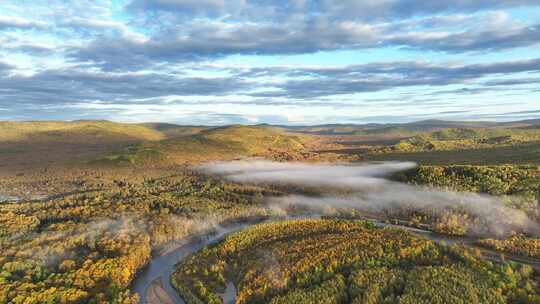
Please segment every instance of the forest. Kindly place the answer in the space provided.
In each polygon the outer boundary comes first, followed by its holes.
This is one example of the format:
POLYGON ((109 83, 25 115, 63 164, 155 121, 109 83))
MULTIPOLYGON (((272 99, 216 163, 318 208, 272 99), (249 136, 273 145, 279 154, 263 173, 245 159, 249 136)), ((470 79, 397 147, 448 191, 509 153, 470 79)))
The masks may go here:
POLYGON ((256 205, 255 199, 264 189, 242 186, 209 180, 184 170, 180 170, 163 177, 136 179, 116 179, 117 173, 100 172, 97 177, 84 179, 79 191, 58 197, 0 204, 0 303, 138 303, 138 296, 129 291, 130 284, 137 272, 149 262, 152 252, 168 242, 211 228, 212 221, 239 220, 243 218, 266 216, 266 211, 256 205))
POLYGON ((524 156, 520 147, 536 144, 536 130, 492 130, 476 129, 472 132, 452 130, 387 129, 332 131, 327 127, 286 130, 269 126, 247 127, 202 128, 157 124, 136 125, 83 121, 66 124, 54 123, 0 124, 3 134, 0 140, 2 168, 0 172, 0 303, 146 303, 145 295, 134 291, 133 283, 156 258, 182 244, 198 244, 202 236, 211 235, 237 223, 248 226, 254 223, 265 222, 227 235, 217 243, 200 243, 202 249, 179 261, 171 280, 181 297, 189 303, 222 303, 222 295, 232 283, 236 289, 236 303, 446 303, 449 298, 456 303, 538 303, 539 237, 534 231, 514 229, 502 235, 478 234, 475 229, 486 224, 485 219, 463 206, 447 206, 434 213, 430 208, 399 207, 373 210, 340 210, 329 215, 322 211, 312 216, 325 218, 282 221, 288 217, 268 204, 270 200, 285 200, 292 195, 315 199, 330 195, 347 198, 357 190, 298 184, 235 181, 199 169, 201 164, 238 159, 265 159, 284 164, 360 166, 374 158, 378 161, 418 160, 419 166, 384 177, 406 189, 436 189, 442 193, 476 193, 501 202, 506 210, 521 212, 534 222, 540 221, 536 193, 540 185, 539 155, 513 162, 512 158, 524 156), (415 149, 413 153, 396 151, 390 136, 398 136, 398 143, 419 135, 432 141, 473 140, 482 144, 467 150, 453 150, 453 146, 415 149), (516 142, 490 142, 481 138, 510 133, 516 142), (512 153, 499 157, 500 149, 511 149, 512 153), (429 239, 435 235, 449 244, 429 239), (451 153, 450 157, 440 157, 439 153, 451 153), (483 157, 485 151, 496 151, 483 157))
POLYGON ((499 265, 484 261, 474 253, 457 247, 442 246, 398 229, 390 228, 377 228, 368 222, 337 220, 297 220, 258 225, 229 236, 218 244, 204 249, 178 264, 173 279, 173 284, 188 303, 223 303, 219 295, 225 288, 226 282, 232 281, 237 288, 236 303, 449 303, 538 303, 540 299, 535 272, 529 266, 511 265, 499 265))
POLYGON ((0 0, 0 304, 540 304, 540 0, 0 0))

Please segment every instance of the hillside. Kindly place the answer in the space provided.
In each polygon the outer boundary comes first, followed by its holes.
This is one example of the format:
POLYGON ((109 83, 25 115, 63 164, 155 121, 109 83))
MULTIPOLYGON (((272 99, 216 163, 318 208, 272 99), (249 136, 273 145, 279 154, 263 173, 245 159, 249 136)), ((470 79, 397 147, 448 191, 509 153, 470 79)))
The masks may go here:
POLYGON ((358 124, 334 124, 307 126, 281 126, 284 128, 298 132, 323 135, 398 135, 409 136, 424 132, 431 132, 443 129, 452 128, 486 128, 497 127, 530 126, 529 122, 516 122, 512 124, 509 123, 501 124, 493 122, 480 122, 432 120, 424 120, 420 121, 407 123, 392 123, 382 124, 378 123, 358 124))
POLYGON ((540 141, 540 131, 537 129, 529 129, 515 128, 511 129, 499 128, 486 129, 450 128, 428 133, 419 134, 410 138, 404 139, 390 148, 391 151, 402 152, 441 151, 454 150, 477 149, 508 146, 533 142, 540 141))
POLYGON ((139 140, 159 140, 165 138, 162 133, 142 125, 117 123, 108 121, 79 121, 69 122, 47 121, 16 122, 6 121, 0 123, 0 142, 16 142, 20 143, 51 142, 75 142, 79 143, 100 142, 134 141, 139 140))
POLYGON ((120 164, 124 163, 144 165, 153 164, 182 164, 202 161, 232 159, 242 157, 263 157, 293 159, 301 158, 303 153, 307 152, 307 145, 314 141, 311 137, 303 135, 292 135, 271 127, 234 125, 234 126, 223 127, 204 130, 197 134, 155 142, 148 142, 136 145, 132 145, 120 151, 110 154, 99 162, 120 164))
POLYGON ((381 136, 385 136, 404 137, 413 136, 419 133, 418 131, 411 130, 405 127, 399 126, 394 126, 390 127, 387 127, 371 129, 361 130, 353 132, 353 135, 362 135, 381 136))
MULTIPOLYGON (((135 164, 157 166, 165 164, 183 164, 200 161, 246 157, 263 157, 281 160, 299 160, 312 159, 327 160, 359 158, 369 154, 371 159, 401 159, 405 157, 417 160, 416 156, 404 153, 447 152, 471 150, 475 153, 488 149, 502 149, 500 154, 509 155, 506 150, 522 148, 526 151, 526 145, 534 145, 540 141, 540 129, 533 124, 537 121, 528 121, 507 123, 426 121, 404 124, 331 125, 300 127, 279 127, 267 125, 251 126, 238 125, 222 127, 183 126, 165 123, 124 124, 107 121, 82 121, 68 122, 46 121, 16 122, 0 122, 0 170, 13 171, 93 160, 102 165, 135 164)), ((531 163, 529 158, 536 159, 534 155, 525 160, 519 151, 520 163, 531 163)), ((430 157, 422 155, 422 162, 430 157)), ((497 155, 498 162, 503 160, 497 155)))
POLYGON ((196 126, 185 126, 173 124, 165 123, 142 123, 141 126, 157 131, 167 138, 172 138, 196 134, 203 130, 208 129, 208 127, 196 126))
POLYGON ((411 152, 399 152, 377 153, 367 156, 367 160, 376 161, 412 161, 421 164, 441 164, 448 165, 452 164, 491 165, 512 164, 531 165, 540 165, 540 143, 535 142, 511 146, 513 145, 501 146, 494 146, 486 148, 476 148, 457 150, 438 150, 411 152))
POLYGON ((158 141, 167 137, 164 133, 141 125, 117 123, 108 121, 76 121, 72 122, 42 121, 20 122, 5 121, 0 123, 0 171, 5 172, 32 169, 66 164, 77 160, 91 158, 122 147, 129 144, 139 143, 145 141, 158 141))
POLYGON ((406 123, 387 123, 331 124, 307 126, 279 126, 281 127, 296 132, 323 135, 402 135, 403 137, 415 135, 419 133, 432 132, 444 129, 475 129, 512 128, 534 128, 540 126, 540 120, 536 119, 518 121, 506 122, 474 121, 449 121, 433 119, 406 123))
MULTIPOLYGON (((354 155, 365 160, 380 161, 388 160, 413 161, 422 164, 475 164, 479 165, 496 164, 540 164, 540 154, 538 153, 540 145, 540 128, 530 125, 525 127, 523 122, 511 123, 515 127, 466 128, 443 128, 428 132, 410 132, 401 127, 390 127, 360 131, 365 135, 347 135, 323 136, 328 140, 341 145, 340 148, 330 151, 339 154, 354 155)), ((503 124, 510 126, 509 122, 503 124)))

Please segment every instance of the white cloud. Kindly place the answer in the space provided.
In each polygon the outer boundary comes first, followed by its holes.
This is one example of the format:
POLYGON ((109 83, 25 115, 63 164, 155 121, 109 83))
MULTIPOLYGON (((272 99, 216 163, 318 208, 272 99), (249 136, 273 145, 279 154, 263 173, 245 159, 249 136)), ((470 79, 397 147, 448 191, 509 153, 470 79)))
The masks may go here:
POLYGON ((174 120, 176 115, 188 120, 190 115, 197 115, 196 121, 223 122, 238 121, 248 123, 274 121, 293 124, 360 119, 400 119, 399 115, 415 113, 409 110, 412 104, 421 102, 427 107, 418 115, 433 115, 465 106, 467 111, 493 115, 490 111, 479 110, 474 101, 465 100, 498 97, 514 94, 508 102, 532 102, 540 92, 532 90, 534 75, 525 77, 521 73, 539 73, 533 56, 540 40, 539 21, 533 16, 517 18, 515 11, 521 7, 538 8, 538 2, 529 0, 435 1, 405 0, 359 1, 294 0, 290 1, 200 0, 130 0, 113 3, 107 0, 33 1, 20 5, 19 1, 7 0, 0 3, 0 60, 10 64, 0 68, 0 99, 0 103, 21 117, 31 118, 28 108, 61 107, 67 104, 76 105, 68 115, 110 115, 124 119, 140 120, 159 118, 174 120), (487 80, 495 76, 502 79, 519 78, 518 81, 495 84, 487 80), (117 105, 113 108, 97 107, 92 101, 100 101, 100 105, 117 105), (436 94, 445 99, 437 100, 436 94))
POLYGON ((43 22, 30 20, 20 17, 8 16, 4 16, 0 15, 0 30, 5 29, 30 29, 34 28, 45 29, 47 26, 47 24, 43 22))

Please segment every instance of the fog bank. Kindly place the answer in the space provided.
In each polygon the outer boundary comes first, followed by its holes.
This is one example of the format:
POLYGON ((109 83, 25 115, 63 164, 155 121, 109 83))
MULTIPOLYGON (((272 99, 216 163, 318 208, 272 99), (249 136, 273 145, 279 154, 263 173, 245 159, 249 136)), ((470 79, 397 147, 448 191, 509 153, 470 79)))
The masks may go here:
POLYGON ((325 164, 285 163, 266 161, 233 161, 229 162, 220 162, 207 164, 200 167, 200 169, 208 173, 219 174, 224 176, 229 180, 242 183, 272 183, 304 185, 315 186, 328 186, 361 190, 371 186, 376 186, 387 181, 383 178, 390 174, 414 168, 417 164, 410 162, 396 162, 374 163, 359 165, 355 165, 337 164, 339 165, 325 164))
POLYGON ((265 161, 234 161, 207 164, 199 168, 205 172, 220 175, 231 181, 243 183, 273 183, 349 189, 341 195, 314 197, 302 195, 293 195, 282 197, 266 197, 269 207, 276 211, 289 214, 299 208, 321 214, 351 210, 389 214, 403 212, 409 213, 418 212, 436 217, 440 217, 450 212, 467 216, 462 218, 470 233, 487 234, 502 236, 515 231, 520 231, 538 235, 540 230, 539 225, 520 210, 506 207, 500 198, 482 194, 450 191, 422 186, 415 186, 389 180, 388 175, 413 168, 417 165, 409 162, 395 162, 371 163, 348 165, 284 163, 265 161))

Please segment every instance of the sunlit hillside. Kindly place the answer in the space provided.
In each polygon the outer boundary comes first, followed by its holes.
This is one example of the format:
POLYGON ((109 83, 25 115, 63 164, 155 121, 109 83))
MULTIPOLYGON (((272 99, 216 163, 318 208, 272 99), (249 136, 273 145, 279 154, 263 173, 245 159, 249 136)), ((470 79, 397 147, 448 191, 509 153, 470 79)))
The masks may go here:
POLYGON ((140 164, 159 163, 182 164, 201 161, 231 159, 241 157, 278 157, 291 158, 300 157, 296 155, 306 150, 306 143, 314 140, 310 136, 302 135, 292 135, 270 127, 244 126, 237 125, 233 126, 204 130, 195 135, 187 136, 155 142, 148 142, 131 146, 111 154, 100 160, 102 162, 123 164, 121 163, 140 164))
POLYGON ((0 142, 48 142, 52 141, 57 142, 74 142, 89 143, 93 141, 100 142, 124 141, 147 140, 159 140, 165 137, 163 133, 148 127, 142 125, 117 123, 108 121, 81 121, 67 122, 49 121, 13 122, 7 121, 5 122, 0 122, 0 142))
POLYGON ((209 129, 209 127, 197 126, 186 126, 167 123, 143 123, 139 126, 143 126, 159 132, 167 138, 171 138, 183 136, 196 134, 202 131, 202 130, 209 129))
POLYGON ((42 121, 20 122, 5 121, 0 123, 0 168, 5 172, 30 168, 63 165, 76 161, 97 157, 102 154, 118 149, 127 145, 148 141, 160 141, 170 136, 164 132, 143 125, 118 123, 107 121, 76 121, 72 122, 42 121))

